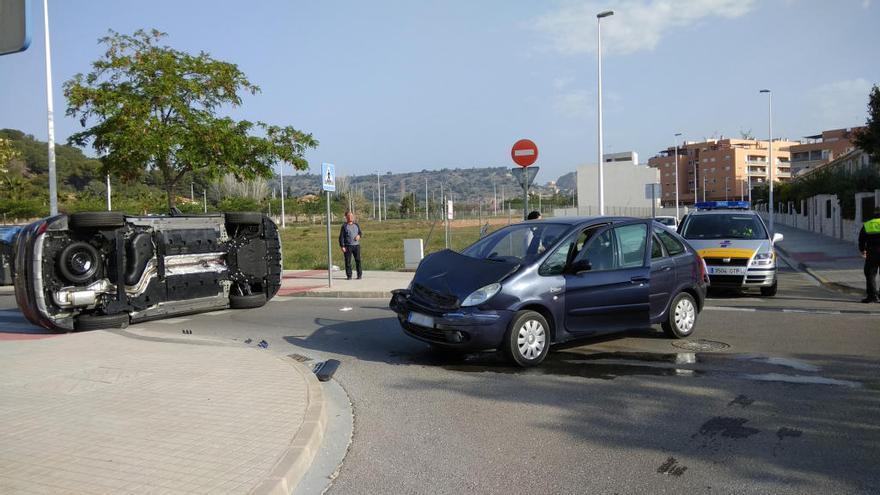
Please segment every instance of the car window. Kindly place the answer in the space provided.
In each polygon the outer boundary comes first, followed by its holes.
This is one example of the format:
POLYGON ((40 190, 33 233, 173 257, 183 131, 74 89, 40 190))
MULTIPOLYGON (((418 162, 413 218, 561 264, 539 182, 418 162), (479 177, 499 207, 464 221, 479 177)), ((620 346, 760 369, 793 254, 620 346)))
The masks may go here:
POLYGON ((683 244, 670 233, 663 231, 656 231, 655 233, 660 239, 666 249, 667 253, 671 256, 675 256, 685 251, 683 244))
POLYGON ((652 259, 658 259, 664 257, 663 249, 660 241, 656 234, 652 238, 652 259))
POLYGON ((617 265, 613 240, 613 229, 608 229, 592 238, 581 252, 577 254, 575 261, 588 260, 591 265, 590 271, 602 271, 615 269, 617 265))
POLYGON ((647 241, 647 225, 642 223, 618 227, 614 229, 614 233, 617 243, 617 251, 619 255, 617 266, 621 268, 629 268, 643 266, 647 241))
POLYGON ((541 254, 547 249, 553 246, 556 241, 569 227, 563 224, 542 223, 536 224, 520 224, 499 230, 481 239, 463 250, 461 254, 480 259, 488 259, 518 263, 541 254))
POLYGON ((752 240, 767 239, 767 234, 759 218, 753 214, 718 214, 696 215, 690 217, 682 230, 682 236, 686 239, 748 239, 752 240))
POLYGON ((562 274, 570 260, 582 249, 584 245, 602 225, 589 227, 572 235, 560 244, 558 248, 552 253, 548 257, 540 267, 538 273, 543 276, 558 275, 562 274))

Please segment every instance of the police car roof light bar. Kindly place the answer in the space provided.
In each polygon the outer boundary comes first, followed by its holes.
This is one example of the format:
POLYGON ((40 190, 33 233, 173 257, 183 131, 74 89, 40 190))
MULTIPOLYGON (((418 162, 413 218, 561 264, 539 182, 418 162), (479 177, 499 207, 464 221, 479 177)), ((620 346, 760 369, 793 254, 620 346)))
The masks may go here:
POLYGON ((696 209, 701 210, 726 209, 742 209, 746 210, 750 209, 750 203, 747 201, 709 201, 707 202, 699 202, 695 204, 696 209))

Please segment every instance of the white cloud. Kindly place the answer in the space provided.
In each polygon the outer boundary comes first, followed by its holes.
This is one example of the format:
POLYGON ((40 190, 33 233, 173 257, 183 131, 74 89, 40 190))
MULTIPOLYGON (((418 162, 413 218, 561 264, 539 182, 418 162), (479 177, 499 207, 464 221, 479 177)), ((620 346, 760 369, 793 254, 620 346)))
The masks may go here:
POLYGON ((867 106, 870 92, 873 85, 868 80, 861 78, 844 80, 827 83, 814 88, 807 93, 808 104, 812 109, 815 116, 821 123, 821 129, 831 129, 864 125, 867 117, 867 106))
POLYGON ((575 78, 570 76, 565 77, 559 77, 554 79, 552 83, 554 89, 561 90, 569 86, 574 82, 575 78))
POLYGON ((709 18, 734 18, 742 16, 751 11, 755 0, 621 0, 614 2, 591 0, 572 0, 536 19, 535 29, 545 34, 556 51, 564 54, 595 53, 597 46, 597 13, 610 8, 615 11, 615 15, 602 21, 603 51, 623 54, 654 49, 665 34, 671 30, 690 26, 709 18))
POLYGON ((594 97, 592 92, 584 89, 579 89, 557 93, 554 98, 553 109, 559 115, 568 118, 582 118, 595 113, 594 97))
POLYGON ((870 8, 871 4, 871 0, 863 0, 862 2, 862 6, 865 10, 866 9, 870 8))

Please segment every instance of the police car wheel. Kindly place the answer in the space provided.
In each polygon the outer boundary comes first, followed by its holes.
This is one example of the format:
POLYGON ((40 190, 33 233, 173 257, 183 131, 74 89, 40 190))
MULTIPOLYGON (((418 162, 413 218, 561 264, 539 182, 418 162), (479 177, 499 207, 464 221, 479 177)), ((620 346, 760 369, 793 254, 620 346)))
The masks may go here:
POLYGON ((760 290, 762 297, 772 297, 776 295, 778 286, 778 282, 774 281, 773 285, 769 287, 761 287, 760 290))
POLYGON ((692 296, 688 293, 682 292, 677 295, 671 303, 667 318, 661 325, 668 337, 678 339, 690 336, 696 326, 698 315, 697 306, 692 296))

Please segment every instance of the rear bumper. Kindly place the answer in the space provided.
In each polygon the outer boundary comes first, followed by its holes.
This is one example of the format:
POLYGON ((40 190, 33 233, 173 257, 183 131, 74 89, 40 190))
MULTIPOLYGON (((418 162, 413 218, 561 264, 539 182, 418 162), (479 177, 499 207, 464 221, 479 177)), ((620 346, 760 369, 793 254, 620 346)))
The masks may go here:
POLYGON ((451 311, 428 307, 412 300, 408 290, 393 290, 389 306, 397 315, 399 323, 407 335, 424 342, 452 349, 471 351, 480 351, 500 348, 514 312, 505 310, 481 310, 474 308, 461 308, 451 311), (433 317, 434 325, 429 327, 412 324, 406 320, 411 312, 417 312, 433 317))
MULTIPOLYGON (((27 320, 34 324, 50 330, 68 331, 73 330, 73 318, 66 314, 50 315, 48 310, 43 282, 42 264, 43 264, 42 252, 44 233, 39 231, 44 221, 39 221, 22 228, 16 244, 14 282, 15 296, 18 307, 27 320)), ((44 222, 52 222, 60 217, 54 217, 44 222)))

